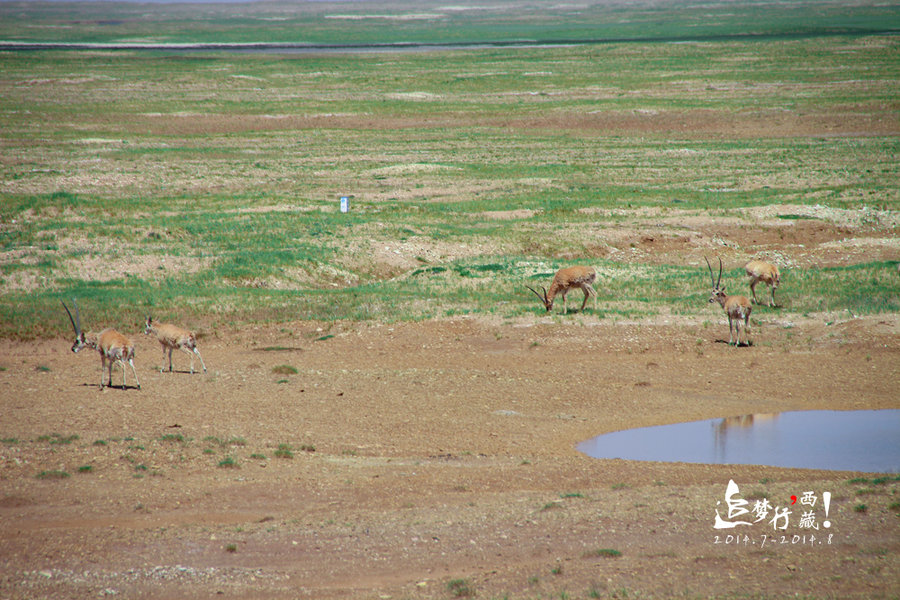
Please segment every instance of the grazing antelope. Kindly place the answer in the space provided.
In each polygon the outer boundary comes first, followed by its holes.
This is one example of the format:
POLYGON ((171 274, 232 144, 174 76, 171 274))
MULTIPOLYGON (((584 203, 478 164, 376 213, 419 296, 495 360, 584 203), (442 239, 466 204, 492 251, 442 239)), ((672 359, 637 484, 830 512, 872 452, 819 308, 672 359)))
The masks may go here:
MULTIPOLYGON (((189 355, 191 359, 190 372, 194 374, 194 355, 200 358, 203 371, 208 371, 196 345, 196 337, 195 333, 171 324, 153 324, 152 319, 149 315, 146 321, 145 334, 155 334, 162 347, 163 357, 164 362, 168 351, 169 371, 172 372, 172 353, 175 348, 180 349, 189 355)), ((164 367, 160 367, 160 372, 164 371, 164 367)))
POLYGON ((77 303, 73 300, 76 312, 74 320, 66 304, 62 303, 74 328, 76 337, 71 350, 75 353, 85 347, 95 349, 99 352, 101 359, 101 375, 100 388, 103 389, 103 375, 108 363, 109 387, 112 387, 112 369, 115 362, 122 363, 123 381, 122 389, 126 389, 126 378, 125 363, 129 363, 139 390, 141 386, 133 362, 135 351, 134 343, 126 336, 111 328, 104 329, 97 334, 91 332, 85 333, 81 330, 80 319, 77 303))
POLYGON ((750 344, 749 336, 750 332, 749 318, 752 308, 750 301, 746 297, 736 295, 730 296, 726 294, 724 286, 720 287, 723 265, 720 257, 718 281, 714 278, 709 260, 705 258, 709 269, 713 288, 708 303, 718 302, 723 308, 728 318, 730 335, 729 344, 740 345, 741 329, 745 330, 746 344, 750 344), (734 339, 734 330, 737 330, 737 343, 734 339))
POLYGON ((753 302, 759 304, 755 294, 755 286, 761 281, 771 288, 771 301, 769 306, 776 307, 774 294, 780 282, 780 274, 777 266, 767 262, 754 260, 747 263, 745 267, 747 276, 750 277, 750 286, 753 302))
POLYGON ((594 306, 596 310, 596 292, 592 286, 596 278, 596 272, 592 267, 578 266, 573 266, 560 269, 553 278, 549 291, 542 286, 543 296, 530 287, 525 286, 540 298, 548 313, 552 310, 554 301, 557 294, 562 294, 564 309, 563 314, 567 313, 566 294, 573 289, 580 288, 584 294, 584 298, 581 308, 582 313, 589 297, 593 297, 594 306))

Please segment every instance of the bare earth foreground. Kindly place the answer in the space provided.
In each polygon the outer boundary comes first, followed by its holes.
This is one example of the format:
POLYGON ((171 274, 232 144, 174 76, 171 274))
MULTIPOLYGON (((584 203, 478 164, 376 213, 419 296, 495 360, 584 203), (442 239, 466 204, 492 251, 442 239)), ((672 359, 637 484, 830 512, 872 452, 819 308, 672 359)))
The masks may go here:
POLYGON ((575 444, 601 433, 639 426, 787 410, 899 408, 900 370, 897 316, 857 318, 827 324, 813 318, 778 327, 778 310, 761 307, 754 347, 735 349, 724 344, 724 316, 713 323, 615 323, 575 314, 563 320, 534 316, 500 324, 466 319, 395 325, 344 324, 324 330, 311 323, 208 333, 200 342, 209 373, 188 374, 186 356, 176 356, 176 373, 159 373, 160 353, 155 340, 137 335, 140 387, 98 390, 100 363, 95 353, 72 355, 68 339, 0 345, 0 403, 3 415, 0 450, 0 598, 192 598, 216 596, 242 598, 529 598, 765 596, 895 597, 900 589, 900 483, 865 474, 751 466, 650 463, 586 458, 575 444), (715 530, 715 510, 728 519, 725 490, 733 479, 744 499, 792 509, 787 530, 776 529, 771 517, 741 529, 715 530), (790 506, 790 496, 816 495, 815 507, 790 506), (818 530, 800 527, 801 513, 812 508, 818 530), (823 492, 833 495, 824 529, 823 492))

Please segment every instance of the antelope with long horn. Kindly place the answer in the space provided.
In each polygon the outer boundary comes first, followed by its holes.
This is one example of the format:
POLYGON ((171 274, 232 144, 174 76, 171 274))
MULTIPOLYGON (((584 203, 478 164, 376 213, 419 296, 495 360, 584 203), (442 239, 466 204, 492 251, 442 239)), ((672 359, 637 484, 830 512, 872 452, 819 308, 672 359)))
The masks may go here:
MULTIPOLYGON (((145 334, 155 334, 162 347, 164 362, 168 351, 169 372, 172 372, 172 353, 174 349, 180 349, 191 357, 190 372, 194 374, 194 354, 199 358, 204 372, 208 371, 196 345, 196 333, 171 324, 153 323, 151 316, 147 316, 145 334)), ((160 372, 164 370, 161 365, 160 372)))
POLYGON ((708 265, 712 286, 712 292, 708 303, 718 302, 725 312, 729 321, 729 330, 730 336, 729 345, 734 344, 740 347, 741 329, 745 331, 746 344, 750 346, 750 328, 749 319, 752 308, 750 301, 746 297, 737 295, 730 296, 726 294, 724 286, 720 287, 723 267, 721 258, 719 258, 719 271, 718 280, 714 277, 709 261, 704 257, 708 265), (736 329, 737 342, 734 335, 736 329))
POLYGON ((84 347, 92 348, 99 352, 101 359, 101 372, 100 389, 104 387, 104 372, 107 368, 108 362, 108 385, 112 388, 112 369, 115 362, 122 363, 123 379, 122 389, 126 389, 126 378, 125 363, 129 363, 139 390, 141 386, 133 362, 135 351, 134 343, 126 336, 111 328, 107 328, 96 334, 91 332, 85 333, 81 330, 80 317, 77 302, 73 301, 76 313, 74 320, 68 307, 62 302, 75 332, 75 340, 71 348, 72 352, 76 353, 84 347))
POLYGON ((770 287, 771 295, 771 299, 769 306, 775 307, 775 291, 778 287, 780 282, 780 274, 777 266, 767 262, 756 260, 748 262, 745 266, 746 275, 750 278, 750 286, 753 302, 759 304, 755 294, 755 286, 761 281, 770 287))
POLYGON ((531 287, 525 286, 540 299, 548 313, 552 310, 555 297, 561 293, 563 300, 563 314, 567 313, 566 296, 568 292, 574 289, 581 289, 585 295, 580 311, 584 311, 588 298, 593 297, 595 311, 597 293, 592 286, 596 279, 596 272, 592 267, 578 266, 573 266, 560 269, 555 275, 548 290, 542 286, 543 296, 531 287))

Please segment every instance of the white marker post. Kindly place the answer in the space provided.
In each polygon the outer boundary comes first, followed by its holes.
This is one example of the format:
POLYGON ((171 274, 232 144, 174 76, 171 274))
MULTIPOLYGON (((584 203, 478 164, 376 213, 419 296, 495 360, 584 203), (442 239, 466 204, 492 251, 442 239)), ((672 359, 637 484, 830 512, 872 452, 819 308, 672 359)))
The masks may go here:
POLYGON ((349 211, 349 197, 343 195, 340 199, 340 212, 343 213, 348 213, 349 211))

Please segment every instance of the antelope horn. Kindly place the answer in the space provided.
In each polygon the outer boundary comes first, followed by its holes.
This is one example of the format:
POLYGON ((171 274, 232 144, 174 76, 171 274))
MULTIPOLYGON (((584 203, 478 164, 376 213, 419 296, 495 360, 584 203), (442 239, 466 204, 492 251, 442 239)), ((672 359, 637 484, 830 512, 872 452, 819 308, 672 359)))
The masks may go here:
POLYGON ((546 292, 543 298, 537 291, 532 288, 528 286, 524 286, 531 291, 536 295, 544 302, 546 299, 546 292))
POLYGON ((718 279, 716 283, 716 288, 718 288, 720 284, 722 275, 723 266, 722 261, 720 256, 719 259, 719 274, 718 279))
POLYGON ((712 271, 711 266, 707 258, 704 255, 704 259, 706 260, 711 278, 711 282, 713 286, 713 288, 717 288, 712 271))
MULTIPOLYGON (((80 335, 80 326, 76 325, 76 321, 74 320, 70 311, 63 301, 62 304, 68 315, 74 330, 75 330, 76 336, 80 335)), ((77 310, 77 304, 76 306, 76 312, 77 310)))

